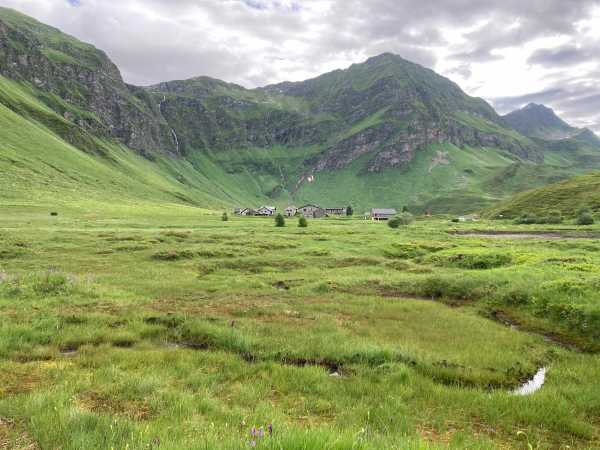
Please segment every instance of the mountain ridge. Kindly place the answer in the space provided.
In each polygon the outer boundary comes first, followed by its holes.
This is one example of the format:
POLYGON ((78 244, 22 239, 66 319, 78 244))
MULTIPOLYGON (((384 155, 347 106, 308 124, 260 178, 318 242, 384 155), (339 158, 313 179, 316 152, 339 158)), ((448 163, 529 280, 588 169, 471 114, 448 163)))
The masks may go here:
POLYGON ((235 190, 234 197, 225 190, 221 194, 224 204, 250 197, 280 204, 290 201, 332 202, 367 207, 373 203, 395 206, 412 205, 416 208, 442 208, 452 203, 455 210, 488 204, 507 194, 550 180, 578 174, 599 162, 589 149, 590 143, 576 142, 577 154, 517 132, 486 101, 466 95, 455 82, 388 52, 359 63, 300 82, 286 82, 253 89, 204 76, 141 87, 125 84, 118 69, 102 51, 14 11, 0 8, 0 75, 16 83, 0 91, 0 103, 29 120, 39 122, 78 149, 103 159, 112 153, 107 147, 123 145, 149 161, 168 165, 171 178, 174 165, 187 164, 206 178, 196 179, 196 174, 174 174, 186 190, 186 184, 204 186, 209 179, 235 190), (19 102, 11 90, 26 92, 34 101, 19 102))
POLYGON ((563 120, 550 108, 542 104, 529 103, 522 108, 511 112, 501 117, 511 126, 525 136, 547 140, 558 140, 574 138, 581 134, 587 137, 589 142, 592 135, 596 136, 591 130, 574 127, 563 120))

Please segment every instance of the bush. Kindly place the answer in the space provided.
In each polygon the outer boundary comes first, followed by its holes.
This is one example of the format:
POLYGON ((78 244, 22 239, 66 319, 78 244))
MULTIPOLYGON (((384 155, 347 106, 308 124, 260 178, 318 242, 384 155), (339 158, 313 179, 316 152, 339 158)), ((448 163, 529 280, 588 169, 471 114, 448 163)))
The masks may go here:
POLYGON ((551 210, 547 215, 539 217, 533 214, 525 214, 514 220, 515 224, 559 224, 563 222, 563 218, 562 213, 558 210, 551 210))
POLYGON ((302 228, 306 228, 308 225, 308 223, 305 217, 303 216, 299 217, 298 226, 302 228))
POLYGON ((346 209, 346 215, 349 216, 353 216, 353 211, 354 213, 352 206, 348 206, 346 209))
POLYGON ((278 227, 284 227, 285 225, 285 220, 284 216, 280 213, 275 217, 275 226, 278 227))
POLYGON ((228 215, 225 211, 222 216, 222 221, 226 222, 227 221, 229 220, 228 215))
POLYGON ((525 214, 514 220, 515 224, 534 224, 538 223, 539 219, 535 215, 529 214, 525 214))
POLYGON ((413 222, 414 221, 414 217, 411 213, 407 212, 403 212, 388 221, 388 226, 392 228, 397 228, 401 225, 406 226, 413 222))
POLYGON ((577 220, 577 222, 576 220, 577 225, 593 225, 594 223, 594 219, 592 215, 588 212, 583 212, 578 215, 577 220))
POLYGON ((548 215, 544 217, 541 223, 550 224, 559 224, 563 222, 563 220, 562 213, 558 210, 551 210, 548 215))
POLYGON ((401 225, 408 225, 414 221, 414 216, 410 213, 406 211, 404 212, 402 212, 398 217, 400 221, 401 225))
POLYGON ((400 219, 397 217, 391 218, 393 219, 388 220, 388 226, 391 228, 395 229, 399 227, 401 223, 400 219))

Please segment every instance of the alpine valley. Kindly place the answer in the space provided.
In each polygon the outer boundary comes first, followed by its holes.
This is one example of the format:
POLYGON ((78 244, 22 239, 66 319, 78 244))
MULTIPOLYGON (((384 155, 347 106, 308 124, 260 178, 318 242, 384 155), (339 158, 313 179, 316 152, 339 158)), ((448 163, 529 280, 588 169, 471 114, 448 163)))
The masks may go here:
POLYGON ((432 71, 392 54, 383 54, 354 65, 302 82, 289 82, 253 89, 205 77, 141 87, 126 84, 117 68, 102 51, 13 10, 0 8, 0 196, 3 201, 51 202, 135 200, 182 203, 211 209, 265 203, 283 206, 290 203, 317 202, 329 205, 353 205, 359 212, 374 205, 423 211, 459 213, 480 210, 509 195, 585 173, 600 167, 600 141, 591 131, 572 128, 543 106, 531 105, 502 118, 484 100, 467 96, 456 84, 432 71))

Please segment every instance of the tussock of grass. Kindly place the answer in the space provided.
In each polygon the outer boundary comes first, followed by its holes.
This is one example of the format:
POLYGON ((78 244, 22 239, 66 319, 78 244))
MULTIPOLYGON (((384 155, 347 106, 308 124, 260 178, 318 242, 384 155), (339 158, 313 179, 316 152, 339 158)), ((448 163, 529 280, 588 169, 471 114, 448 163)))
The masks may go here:
MULTIPOLYGON (((24 429, 41 448, 147 448, 159 439, 163 448, 242 448, 250 445, 250 427, 274 423, 274 438, 257 442, 257 448, 370 448, 422 448, 424 440, 453 448, 515 447, 520 444, 513 430, 526 429, 531 440, 549 447, 569 441, 573 448, 586 448, 597 431, 594 419, 598 407, 595 374, 600 369, 596 356, 570 351, 542 338, 498 323, 503 314, 525 329, 592 352, 598 340, 595 297, 598 288, 597 259, 593 241, 558 242, 490 240, 447 234, 448 223, 434 220, 415 223, 399 235, 382 226, 359 220, 313 221, 306 236, 294 228, 277 230, 270 221, 231 218, 225 229, 219 215, 198 217, 195 211, 179 215, 156 211, 106 222, 70 223, 69 212, 61 212, 61 225, 51 224, 45 207, 39 214, 30 212, 26 254, 2 262, 0 289, 0 376, 13 393, 0 397, 0 415, 25 424, 24 429), (542 365, 549 367, 548 381, 540 392, 525 400, 507 394, 542 365), (172 263, 153 256, 170 250, 193 254, 172 263), (143 250, 96 254, 108 244, 115 247, 149 247, 143 250), (481 263, 476 259, 463 264, 454 259, 459 254, 482 257, 486 270, 472 270, 481 263), (511 254, 511 263, 494 267, 495 255, 511 254), (50 226, 61 226, 61 233, 46 234, 50 226), (167 236, 171 230, 189 237, 167 236)), ((6 242, 19 242, 14 226, 1 230, 6 242)), ((2 215, 3 220, 14 220, 14 215, 2 215)))

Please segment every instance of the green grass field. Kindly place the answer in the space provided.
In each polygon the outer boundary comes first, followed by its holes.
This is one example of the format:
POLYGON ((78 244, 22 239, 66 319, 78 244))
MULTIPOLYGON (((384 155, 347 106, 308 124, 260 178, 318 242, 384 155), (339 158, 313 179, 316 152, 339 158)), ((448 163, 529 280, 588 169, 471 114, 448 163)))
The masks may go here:
POLYGON ((0 449, 209 449, 252 448, 278 449, 533 448, 596 448, 600 447, 599 329, 600 306, 596 296, 600 279, 600 227, 520 226, 499 222, 455 224, 443 219, 422 220, 399 230, 361 219, 312 220, 305 230, 289 219, 286 228, 275 228, 271 219, 234 218, 222 223, 219 214, 180 205, 138 203, 111 207, 91 201, 57 208, 55 217, 47 207, 2 202, 0 213, 0 449), (525 398, 511 392, 542 367, 549 371, 543 389, 525 398), (489 230, 532 235, 483 236, 489 230), (251 437, 252 427, 263 427, 266 437, 251 437))

